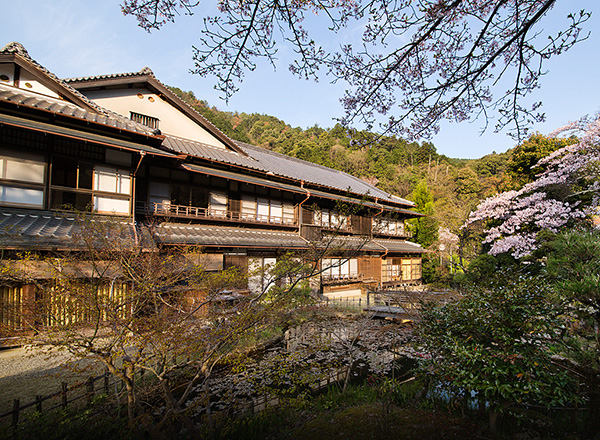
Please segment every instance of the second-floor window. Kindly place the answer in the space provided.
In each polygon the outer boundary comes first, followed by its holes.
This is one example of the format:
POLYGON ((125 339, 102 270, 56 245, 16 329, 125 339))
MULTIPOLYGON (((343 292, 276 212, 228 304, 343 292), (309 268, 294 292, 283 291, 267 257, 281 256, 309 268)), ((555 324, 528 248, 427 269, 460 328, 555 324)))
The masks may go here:
POLYGON ((108 166, 94 165, 88 162, 62 157, 55 157, 52 166, 52 193, 51 208, 56 209, 61 209, 85 211, 94 211, 105 214, 129 215, 131 212, 130 208, 131 192, 131 177, 128 170, 108 166))
POLYGON ((3 152, 0 156, 0 204, 7 206, 17 206, 35 208, 44 208, 46 172, 46 166, 44 157, 40 155, 18 152, 3 152))
POLYGON ((348 226, 348 216, 340 213, 334 210, 325 209, 322 209, 314 211, 313 216, 313 224, 321 226, 325 228, 346 230, 348 226))
POLYGON ((402 236, 406 235, 405 229, 404 220, 400 220, 389 218, 384 218, 374 217, 373 220, 373 232, 381 234, 390 235, 402 236))

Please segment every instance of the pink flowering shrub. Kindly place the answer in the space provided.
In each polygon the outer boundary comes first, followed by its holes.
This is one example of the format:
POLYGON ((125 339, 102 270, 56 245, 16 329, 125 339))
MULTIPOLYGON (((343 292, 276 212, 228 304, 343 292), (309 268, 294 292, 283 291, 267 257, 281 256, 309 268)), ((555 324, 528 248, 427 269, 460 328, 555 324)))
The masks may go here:
POLYGON ((529 255, 537 248, 537 235, 542 229, 555 233, 571 221, 596 215, 600 204, 600 144, 600 115, 593 118, 584 118, 555 131, 552 135, 565 134, 578 134, 581 142, 558 149, 537 163, 548 167, 532 182, 527 184, 517 191, 506 191, 482 201, 470 215, 463 226, 463 229, 476 222, 487 222, 489 228, 484 231, 485 235, 483 242, 491 245, 488 252, 492 255, 510 252, 513 257, 519 259, 529 255))

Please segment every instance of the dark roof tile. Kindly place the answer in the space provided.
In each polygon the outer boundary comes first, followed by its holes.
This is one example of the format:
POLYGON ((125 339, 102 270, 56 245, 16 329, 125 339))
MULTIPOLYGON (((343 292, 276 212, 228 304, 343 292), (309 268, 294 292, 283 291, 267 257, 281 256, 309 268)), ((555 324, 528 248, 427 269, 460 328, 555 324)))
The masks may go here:
POLYGON ((54 113, 74 117, 83 120, 96 122, 105 125, 148 135, 152 134, 152 130, 144 125, 135 122, 114 113, 101 115, 84 109, 72 103, 58 99, 41 95, 20 89, 4 84, 0 84, 0 101, 10 102, 16 104, 44 110, 54 113))

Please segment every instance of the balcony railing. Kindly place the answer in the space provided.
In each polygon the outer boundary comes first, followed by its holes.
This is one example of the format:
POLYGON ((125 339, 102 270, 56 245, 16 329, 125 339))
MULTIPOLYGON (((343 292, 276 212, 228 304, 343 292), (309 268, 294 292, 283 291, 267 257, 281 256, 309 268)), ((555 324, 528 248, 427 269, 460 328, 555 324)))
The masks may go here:
POLYGON ((373 230, 373 234, 376 235, 385 236, 396 237, 411 238, 413 235, 411 231, 403 230, 383 230, 374 228, 373 230))
POLYGON ((332 275, 328 274, 328 275, 323 274, 321 278, 323 283, 327 284, 341 282, 351 282, 355 281, 356 282, 364 280, 364 274, 360 273, 361 274, 346 274, 332 275))
POLYGON ((139 212, 149 215, 180 218, 195 219, 218 220, 237 222, 268 224, 291 226, 297 226, 297 221, 293 218, 267 215, 234 212, 222 209, 205 208, 167 203, 161 203, 152 202, 148 203, 138 203, 137 207, 139 212))
POLYGON ((350 223, 347 221, 342 222, 341 224, 332 222, 320 221, 317 219, 313 219, 313 225, 318 226, 324 229, 328 230, 339 231, 350 232, 352 229, 350 223))

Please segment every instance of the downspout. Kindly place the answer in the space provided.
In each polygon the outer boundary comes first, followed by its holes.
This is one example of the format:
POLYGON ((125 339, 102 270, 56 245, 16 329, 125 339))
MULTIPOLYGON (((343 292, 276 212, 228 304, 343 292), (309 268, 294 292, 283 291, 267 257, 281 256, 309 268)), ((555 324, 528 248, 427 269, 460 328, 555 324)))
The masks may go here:
POLYGON ((299 222, 299 230, 302 223, 302 206, 311 196, 311 194, 309 190, 305 188, 304 187, 304 180, 301 180, 301 190, 302 188, 305 192, 306 190, 306 198, 298 205, 300 209, 299 210, 299 217, 300 215, 299 222))
POLYGON ((146 151, 140 151, 140 158, 136 167, 132 175, 133 179, 132 192, 132 206, 133 222, 133 226, 135 242, 136 246, 139 245, 139 237, 137 231, 136 223, 135 218, 136 193, 136 175, 138 171, 142 161, 146 154, 146 151))

